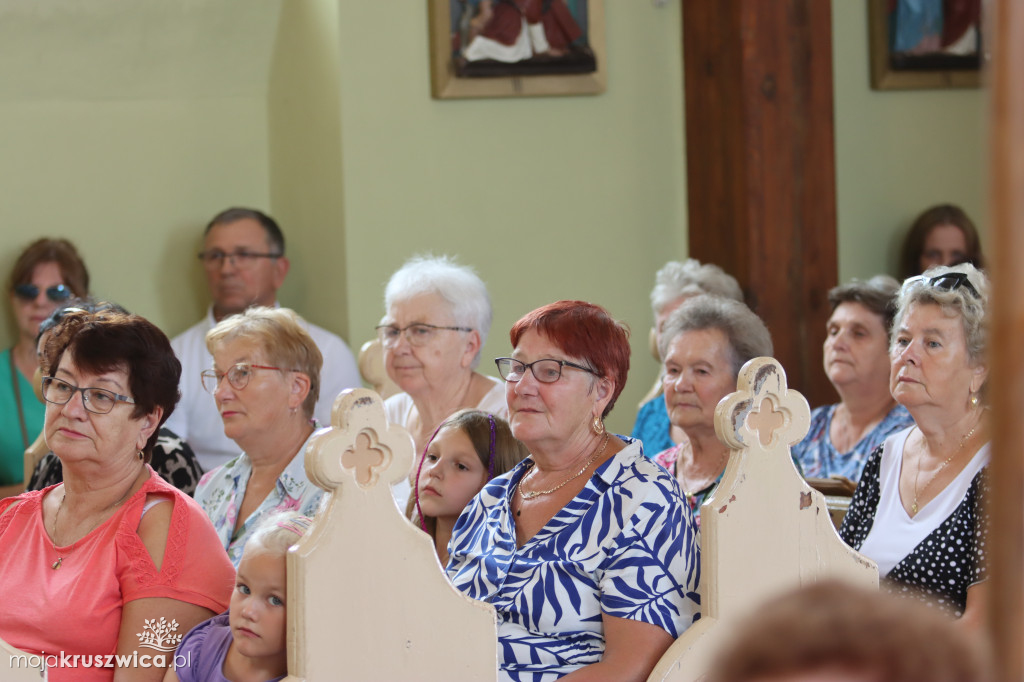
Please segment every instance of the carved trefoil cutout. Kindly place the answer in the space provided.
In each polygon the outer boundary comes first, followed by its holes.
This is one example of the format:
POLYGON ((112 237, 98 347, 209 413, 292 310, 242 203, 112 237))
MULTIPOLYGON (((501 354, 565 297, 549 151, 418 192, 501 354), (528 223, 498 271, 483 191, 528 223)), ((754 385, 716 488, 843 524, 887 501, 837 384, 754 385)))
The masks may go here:
POLYGON ((802 394, 788 388, 783 367, 773 358, 755 358, 744 365, 737 380, 737 391, 722 399, 716 409, 715 422, 718 438, 731 448, 728 464, 719 486, 701 508, 701 586, 702 618, 671 646, 648 679, 680 681, 700 680, 731 622, 738 621, 767 599, 787 589, 831 577, 863 586, 878 586, 878 575, 875 563, 843 544, 832 524, 823 495, 807 486, 791 459, 790 446, 803 439, 809 427, 810 410, 802 394))
POLYGON ((492 606, 469 598, 452 587, 439 564, 431 538, 406 520, 393 499, 390 486, 408 476, 413 462, 413 439, 403 427, 387 423, 381 397, 365 388, 343 391, 332 410, 332 426, 317 433, 305 452, 306 475, 327 493, 314 524, 288 556, 288 680, 439 680, 462 679, 496 680, 497 676, 497 622, 492 606))

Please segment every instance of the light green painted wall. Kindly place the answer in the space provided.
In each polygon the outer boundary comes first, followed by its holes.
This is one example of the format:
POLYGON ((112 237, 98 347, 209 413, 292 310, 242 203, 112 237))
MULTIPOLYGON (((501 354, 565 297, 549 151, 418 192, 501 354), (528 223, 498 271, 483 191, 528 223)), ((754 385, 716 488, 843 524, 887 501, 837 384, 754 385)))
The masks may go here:
MULTIPOLYGON (((558 298, 579 297, 603 304, 634 329, 633 372, 610 425, 624 432, 656 369, 646 350, 652 273, 667 260, 686 256, 686 211, 679 3, 607 2, 608 92, 594 97, 442 101, 430 99, 426 2, 395 12, 393 3, 332 0, 219 0, 172 12, 162 0, 138 0, 129 12, 119 3, 83 30, 77 7, 64 17, 30 10, 0 44, 5 63, 40 64, 39 79, 0 77, 1 170, 5 199, 0 205, 0 272, 7 272, 17 252, 38 234, 64 235, 79 244, 93 273, 96 292, 147 315, 173 335, 199 318, 207 302, 195 254, 202 226, 213 213, 233 203, 269 208, 284 224, 294 265, 281 300, 359 345, 380 317, 383 283, 405 258, 422 250, 454 254, 477 269, 490 286, 497 316, 484 358, 507 353, 507 329, 522 313, 558 298), (171 39, 158 42, 124 39, 171 26, 171 39), (48 60, 34 60, 42 44, 48 60)), ((913 215, 928 204, 947 199, 961 204, 986 225, 984 91, 875 92, 869 89, 865 3, 833 1, 840 277, 867 276, 894 262, 895 244, 913 215)), ((0 320, 0 339, 11 339, 9 317, 0 320)))
MULTIPOLYGON (((295 307, 306 317, 348 339, 348 301, 345 271, 345 249, 340 103, 340 73, 338 0, 290 0, 283 2, 270 71, 268 96, 271 209, 286 235, 287 250, 293 266, 279 296, 283 304, 295 307)), ((356 350, 362 337, 354 338, 356 350)))
POLYGON ((833 0, 833 36, 839 266, 840 281, 895 270, 902 237, 912 221, 924 208, 939 203, 958 203, 972 216, 983 233, 988 222, 987 187, 987 102, 985 89, 880 91, 870 90, 866 2, 833 0))
POLYGON ((491 291, 496 315, 491 336, 483 351, 482 370, 494 374, 490 358, 509 353, 508 330, 514 321, 533 308, 563 298, 581 298, 603 305, 633 329, 633 372, 609 423, 614 429, 629 432, 637 403, 655 377, 656 366, 646 349, 651 316, 648 299, 655 269, 666 261, 686 254, 680 3, 658 8, 651 3, 606 1, 609 68, 607 92, 599 96, 447 101, 430 99, 426 3, 414 3, 397 13, 389 2, 340 2, 343 165, 350 325, 354 338, 368 338, 383 312, 382 295, 387 276, 416 252, 450 253, 477 269, 491 291))
MULTIPOLYGON (((95 295, 116 301, 150 318, 173 335, 198 319, 206 303, 196 255, 202 225, 228 201, 267 205, 266 111, 263 97, 191 100, 50 100, 0 103, 0 130, 4 131, 0 167, 4 199, 0 204, 0 271, 5 279, 20 250, 38 236, 64 236, 78 246, 91 273, 95 295)), ((14 340, 13 320, 7 304, 0 335, 5 347, 14 340)))

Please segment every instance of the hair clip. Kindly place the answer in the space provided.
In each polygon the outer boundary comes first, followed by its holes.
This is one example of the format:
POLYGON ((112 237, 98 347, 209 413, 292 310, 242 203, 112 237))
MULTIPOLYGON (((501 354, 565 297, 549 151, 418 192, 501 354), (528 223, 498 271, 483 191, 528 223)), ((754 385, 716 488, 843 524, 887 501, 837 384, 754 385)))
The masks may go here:
POLYGON ((290 531, 301 537, 308 529, 312 523, 312 518, 305 516, 298 516, 298 517, 276 522, 277 527, 290 531))

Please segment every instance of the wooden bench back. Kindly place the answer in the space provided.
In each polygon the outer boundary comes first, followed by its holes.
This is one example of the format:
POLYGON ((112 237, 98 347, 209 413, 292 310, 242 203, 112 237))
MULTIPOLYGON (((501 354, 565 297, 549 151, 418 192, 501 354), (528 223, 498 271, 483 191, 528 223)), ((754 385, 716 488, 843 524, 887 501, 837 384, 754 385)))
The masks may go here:
POLYGON ((745 364, 739 375, 737 391, 724 398, 716 408, 715 421, 717 436, 732 449, 721 484, 701 508, 702 568, 701 579, 702 618, 671 646, 649 679, 679 682, 701 679, 730 625, 747 615, 767 599, 783 591, 826 578, 842 579, 861 586, 878 586, 878 576, 876 564, 848 547, 839 537, 831 521, 824 496, 806 484, 791 461, 790 446, 803 438, 809 428, 810 410, 804 397, 788 387, 782 366, 772 358, 756 358, 745 364))
POLYGON ((497 621, 492 606, 469 598, 451 586, 439 563, 431 539, 403 516, 392 497, 390 486, 408 475, 413 459, 413 439, 402 426, 387 424, 381 398, 367 388, 344 391, 334 403, 331 429, 319 432, 307 448, 305 463, 309 479, 327 491, 324 504, 312 529, 288 555, 288 643, 290 680, 495 680, 497 676, 497 621))

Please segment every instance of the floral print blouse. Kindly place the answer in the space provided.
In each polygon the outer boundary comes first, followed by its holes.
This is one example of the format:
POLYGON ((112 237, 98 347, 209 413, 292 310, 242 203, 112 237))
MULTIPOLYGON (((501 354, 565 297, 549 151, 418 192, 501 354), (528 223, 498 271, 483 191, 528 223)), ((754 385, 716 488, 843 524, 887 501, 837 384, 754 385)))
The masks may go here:
POLYGON ((254 512, 235 529, 238 519, 238 511, 244 498, 248 481, 252 472, 252 466, 249 457, 244 453, 206 474, 201 479, 194 497, 209 517, 229 556, 236 569, 241 558, 245 542, 264 517, 278 512, 293 511, 313 517, 319 508, 323 491, 306 478, 304 463, 304 455, 309 439, 280 475, 274 488, 254 512))

